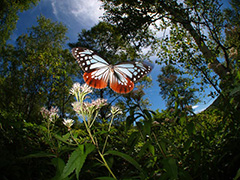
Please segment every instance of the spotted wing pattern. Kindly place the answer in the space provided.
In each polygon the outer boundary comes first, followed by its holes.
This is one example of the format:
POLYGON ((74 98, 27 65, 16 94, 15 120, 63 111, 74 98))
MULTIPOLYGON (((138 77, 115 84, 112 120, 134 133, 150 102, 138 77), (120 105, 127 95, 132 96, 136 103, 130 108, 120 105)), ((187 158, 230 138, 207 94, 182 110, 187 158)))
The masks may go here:
POLYGON ((152 68, 144 63, 136 62, 130 62, 120 63, 114 66, 111 65, 106 61, 96 54, 91 50, 80 47, 71 49, 74 57, 84 72, 83 78, 88 85, 95 88, 100 89, 105 88, 109 82, 111 89, 118 93, 128 93, 133 90, 134 86, 134 82, 138 81, 140 79, 152 70, 152 68))
POLYGON ((90 86, 94 88, 101 89, 107 87, 109 76, 109 65, 106 61, 96 54, 91 50, 90 50, 86 48, 78 47, 72 49, 72 53, 74 57, 77 61, 80 66, 85 73, 84 72, 83 78, 86 83, 90 86))
POLYGON ((120 72, 126 75, 131 81, 135 82, 137 81, 147 74, 152 70, 152 67, 144 63, 138 62, 128 62, 126 63, 120 63, 114 66, 114 70, 120 73, 120 72))
POLYGON ((114 70, 110 75, 110 88, 114 90, 116 92, 121 94, 125 94, 133 90, 134 86, 134 82, 130 80, 127 76, 127 75, 120 71, 114 69, 114 70))
POLYGON ((138 81, 140 79, 151 71, 151 66, 149 66, 143 63, 137 62, 127 62, 123 63, 120 63, 114 66, 114 75, 112 76, 110 76, 110 87, 115 91, 119 93, 127 93, 133 90, 134 86, 134 82, 138 81))

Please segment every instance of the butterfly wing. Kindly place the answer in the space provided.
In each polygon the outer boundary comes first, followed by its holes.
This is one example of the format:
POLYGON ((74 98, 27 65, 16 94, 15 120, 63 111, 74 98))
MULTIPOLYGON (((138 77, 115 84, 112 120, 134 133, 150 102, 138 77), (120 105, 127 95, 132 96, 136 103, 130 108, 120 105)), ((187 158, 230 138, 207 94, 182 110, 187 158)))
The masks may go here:
POLYGON ((74 57, 84 72, 83 78, 88 85, 95 88, 100 89, 105 88, 108 83, 109 78, 110 80, 110 86, 115 92, 120 93, 127 93, 133 90, 134 86, 134 82, 138 81, 140 79, 145 75, 153 69, 151 67, 143 63, 138 62, 134 62, 120 63, 114 66, 111 65, 91 50, 85 48, 79 47, 72 49, 72 53, 74 57))
POLYGON ((147 63, 139 62, 129 62, 125 63, 120 63, 114 66, 114 70, 122 73, 126 75, 131 81, 136 82, 146 75, 150 72, 151 72, 152 68, 151 66, 146 64, 147 63))
POLYGON ((101 89, 106 87, 108 83, 110 72, 110 68, 108 62, 107 62, 91 50, 90 50, 86 48, 78 47, 72 49, 72 53, 74 57, 77 61, 80 66, 84 72, 83 78, 86 83, 90 86, 94 88, 101 89))
POLYGON ((99 89, 106 88, 108 83, 109 77, 109 69, 105 68, 101 68, 90 72, 85 72, 83 76, 84 81, 90 86, 94 88, 99 89))
POLYGON ((120 63, 116 65, 113 67, 114 71, 115 72, 110 75, 110 86, 115 92, 120 93, 127 93, 133 90, 134 86, 134 82, 138 81, 140 79, 147 74, 152 70, 152 67, 140 62, 129 62, 127 63, 120 63))
POLYGON ((110 85, 111 89, 118 93, 123 94, 125 94, 133 90, 134 86, 134 84, 127 76, 124 72, 116 70, 116 71, 114 70, 110 75, 110 85))

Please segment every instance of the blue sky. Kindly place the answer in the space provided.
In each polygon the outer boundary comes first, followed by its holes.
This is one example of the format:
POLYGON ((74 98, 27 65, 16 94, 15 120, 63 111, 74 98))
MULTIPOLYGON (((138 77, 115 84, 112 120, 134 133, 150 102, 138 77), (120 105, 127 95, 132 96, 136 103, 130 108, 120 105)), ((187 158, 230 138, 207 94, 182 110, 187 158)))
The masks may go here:
MULTIPOLYGON (((42 15, 55 21, 61 22, 67 26, 68 30, 67 35, 69 39, 67 43, 70 42, 77 42, 78 36, 82 29, 89 29, 100 21, 100 17, 103 13, 103 10, 98 8, 102 5, 100 4, 102 3, 97 0, 41 0, 37 6, 29 10, 19 14, 19 20, 17 23, 17 27, 12 36, 10 37, 13 39, 8 42, 14 43, 16 38, 21 34, 26 33, 26 30, 34 25, 38 25, 36 21, 38 16, 42 15)), ((153 80, 153 86, 146 90, 146 95, 149 99, 151 104, 152 104, 151 109, 155 110, 160 108, 160 110, 165 108, 165 103, 159 94, 159 87, 157 81, 156 83, 157 77, 160 71, 160 66, 156 64, 154 68, 150 75, 153 80)), ((213 98, 207 98, 205 97, 202 102, 194 106, 195 112, 198 112, 204 109, 213 102, 213 98)), ((209 88, 206 92, 207 93, 214 89, 209 88)))

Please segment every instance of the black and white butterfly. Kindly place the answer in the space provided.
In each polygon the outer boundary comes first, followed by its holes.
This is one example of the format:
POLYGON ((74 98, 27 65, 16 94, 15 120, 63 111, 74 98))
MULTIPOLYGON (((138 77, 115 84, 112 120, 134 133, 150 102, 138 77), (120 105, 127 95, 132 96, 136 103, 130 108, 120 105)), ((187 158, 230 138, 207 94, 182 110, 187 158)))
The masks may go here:
POLYGON ((83 78, 86 83, 90 86, 94 88, 101 89, 107 87, 109 81, 110 88, 115 92, 123 94, 128 93, 134 89, 134 83, 150 72, 152 69, 152 67, 144 63, 138 62, 127 62, 119 63, 115 65, 110 64, 91 50, 82 47, 72 48, 72 53, 74 57, 84 72, 83 78))

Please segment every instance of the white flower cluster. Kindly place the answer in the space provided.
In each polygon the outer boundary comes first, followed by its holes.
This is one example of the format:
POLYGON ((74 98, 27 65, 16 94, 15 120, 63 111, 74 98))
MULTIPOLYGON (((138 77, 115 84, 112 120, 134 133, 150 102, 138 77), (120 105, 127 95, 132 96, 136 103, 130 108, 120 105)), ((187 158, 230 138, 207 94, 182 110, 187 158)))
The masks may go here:
POLYGON ((64 117, 63 122, 63 123, 70 131, 72 124, 73 126, 74 120, 70 119, 65 119, 64 117))
POLYGON ((48 121, 52 121, 51 122, 59 117, 58 113, 59 109, 56 107, 51 107, 50 110, 49 110, 44 107, 42 107, 40 111, 43 117, 43 118, 48 119, 50 120, 48 121))

